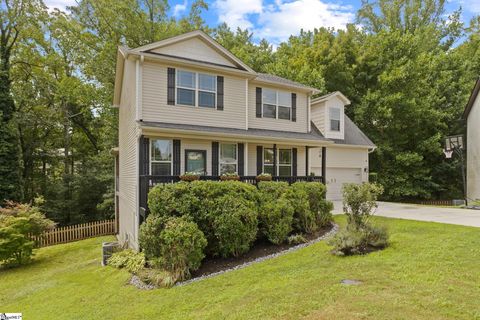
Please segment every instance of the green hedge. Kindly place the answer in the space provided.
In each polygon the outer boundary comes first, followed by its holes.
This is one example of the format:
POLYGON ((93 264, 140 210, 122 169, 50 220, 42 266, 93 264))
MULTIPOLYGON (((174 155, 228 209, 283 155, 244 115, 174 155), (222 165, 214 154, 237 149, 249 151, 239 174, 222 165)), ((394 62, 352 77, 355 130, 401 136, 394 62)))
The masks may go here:
POLYGON ((291 233, 312 233, 331 220, 331 204, 324 199, 326 188, 322 183, 304 182, 295 183, 290 186, 284 182, 263 181, 258 183, 258 187, 238 181, 194 181, 163 185, 159 185, 150 190, 148 203, 152 216, 161 218, 178 217, 186 217, 195 223, 205 236, 208 242, 205 253, 211 256, 220 256, 224 257, 237 256, 248 251, 255 240, 259 237, 265 238, 269 241, 276 244, 284 242, 291 233))

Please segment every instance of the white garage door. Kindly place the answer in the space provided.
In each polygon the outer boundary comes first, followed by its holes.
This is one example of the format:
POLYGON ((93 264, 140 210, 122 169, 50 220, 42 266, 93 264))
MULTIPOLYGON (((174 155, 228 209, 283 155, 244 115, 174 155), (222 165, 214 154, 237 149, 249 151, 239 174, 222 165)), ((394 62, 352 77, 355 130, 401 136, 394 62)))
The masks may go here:
POLYGON ((326 173, 327 179, 326 183, 327 187, 327 200, 342 200, 342 188, 343 184, 348 183, 362 183, 362 173, 360 168, 328 168, 326 173))

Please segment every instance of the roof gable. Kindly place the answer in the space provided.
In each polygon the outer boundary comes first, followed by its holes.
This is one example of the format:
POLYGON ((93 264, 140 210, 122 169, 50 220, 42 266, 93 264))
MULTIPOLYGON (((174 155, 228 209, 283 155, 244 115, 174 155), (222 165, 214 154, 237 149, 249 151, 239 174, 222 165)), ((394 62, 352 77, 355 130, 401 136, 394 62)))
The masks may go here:
POLYGON ((143 52, 192 60, 201 61, 227 67, 231 67, 250 72, 255 73, 251 68, 219 44, 204 32, 198 30, 163 40, 147 45, 131 50, 132 52, 139 53, 143 52))
POLYGON ((349 99, 339 91, 337 91, 330 93, 313 99, 311 104, 314 104, 330 100, 330 99, 337 98, 342 101, 343 104, 346 105, 350 105, 351 103, 349 99))

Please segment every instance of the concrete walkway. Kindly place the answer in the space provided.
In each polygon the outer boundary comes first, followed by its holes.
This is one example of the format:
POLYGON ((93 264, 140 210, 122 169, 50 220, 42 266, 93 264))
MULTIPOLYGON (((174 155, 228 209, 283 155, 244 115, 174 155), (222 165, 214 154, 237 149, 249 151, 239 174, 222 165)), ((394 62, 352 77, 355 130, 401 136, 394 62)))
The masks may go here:
MULTIPOLYGON (((375 213, 375 215, 387 217, 426 221, 460 225, 469 226, 480 227, 480 210, 463 209, 457 208, 438 207, 396 203, 382 202, 378 202, 379 206, 375 213)), ((334 201, 334 214, 339 214, 343 213, 341 201, 334 201)))

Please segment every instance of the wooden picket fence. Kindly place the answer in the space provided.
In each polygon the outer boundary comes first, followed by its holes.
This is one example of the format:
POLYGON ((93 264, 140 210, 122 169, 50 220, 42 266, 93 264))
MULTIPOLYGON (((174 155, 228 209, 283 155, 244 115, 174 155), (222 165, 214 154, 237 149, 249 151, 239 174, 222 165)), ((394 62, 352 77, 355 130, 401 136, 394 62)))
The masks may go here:
POLYGON ((39 236, 33 236, 31 237, 35 244, 36 247, 44 247, 58 244, 71 242, 89 238, 98 236, 111 235, 115 234, 115 219, 110 220, 96 221, 87 223, 55 228, 45 232, 39 236))
POLYGON ((419 202, 419 204, 424 205, 441 206, 452 206, 454 205, 452 200, 423 200, 419 202))

